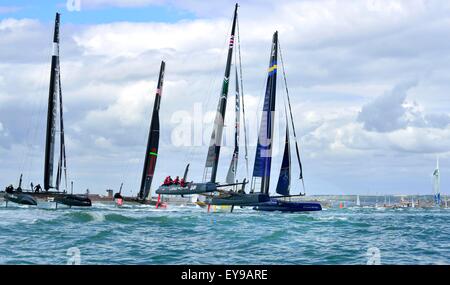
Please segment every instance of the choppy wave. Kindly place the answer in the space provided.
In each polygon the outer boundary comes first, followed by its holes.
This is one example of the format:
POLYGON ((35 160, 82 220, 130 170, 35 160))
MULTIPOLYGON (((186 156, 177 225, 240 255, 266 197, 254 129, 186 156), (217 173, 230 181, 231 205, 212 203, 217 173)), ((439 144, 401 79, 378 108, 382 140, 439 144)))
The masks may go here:
POLYGON ((0 263, 15 264, 65 264, 67 260, 67 249, 75 247, 80 249, 83 264, 255 264, 365 264, 367 260, 367 250, 372 247, 379 248, 382 264, 450 264, 449 238, 450 234, 449 211, 445 209, 388 209, 381 211, 374 209, 330 209, 321 212, 297 214, 255 212, 250 209, 235 209, 235 213, 207 213, 205 209, 193 207, 173 207, 163 210, 143 205, 116 208, 112 205, 97 203, 91 208, 65 209, 22 207, 0 208, 0 263), (44 252, 39 249, 46 248, 44 252))

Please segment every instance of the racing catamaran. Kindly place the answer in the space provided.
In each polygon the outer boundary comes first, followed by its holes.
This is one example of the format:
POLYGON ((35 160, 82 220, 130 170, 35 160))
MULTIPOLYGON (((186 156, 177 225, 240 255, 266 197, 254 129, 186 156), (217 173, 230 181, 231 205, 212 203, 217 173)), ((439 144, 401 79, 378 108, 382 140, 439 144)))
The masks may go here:
POLYGON ((42 190, 40 185, 36 185, 35 189, 25 190, 21 190, 22 174, 20 181, 19 186, 16 190, 11 186, 7 187, 5 197, 9 201, 21 204, 37 204, 35 197, 52 198, 56 204, 63 204, 70 207, 75 206, 91 206, 91 200, 85 195, 73 195, 73 183, 71 183, 72 187, 71 194, 67 194, 67 164, 65 146, 63 114, 62 91, 61 84, 59 51, 60 35, 60 14, 56 12, 53 42, 53 50, 51 62, 50 84, 49 90, 46 135, 45 146, 44 171, 44 189, 42 190), (55 151, 57 136, 59 131, 59 157, 56 170, 55 169, 55 151), (63 177, 65 182, 63 191, 60 191, 63 177), (59 121, 59 130, 56 122, 59 121), (17 195, 19 199, 14 199, 17 195))
MULTIPOLYGON (((206 160, 203 178, 203 182, 197 183, 192 182, 182 183, 171 183, 162 185, 156 190, 156 194, 163 195, 182 195, 205 194, 220 191, 225 187, 235 187, 239 185, 245 185, 247 182, 238 183, 235 181, 238 155, 239 149, 236 144, 232 160, 225 184, 221 184, 216 181, 223 133, 229 87, 229 80, 231 72, 231 67, 233 56, 233 52, 235 45, 235 39, 237 23, 238 9, 238 4, 236 4, 234 12, 225 70, 224 78, 217 108, 216 116, 214 122, 214 127, 212 133, 206 160)), ((239 133, 239 118, 235 118, 237 122, 235 131, 239 133)), ((237 143, 239 139, 238 133, 235 138, 237 143)), ((236 105, 239 112, 239 107, 236 105)))
POLYGON ((160 128, 159 113, 164 82, 165 68, 165 62, 162 60, 160 67, 157 86, 153 108, 149 131, 145 156, 140 187, 137 197, 123 197, 121 193, 123 182, 119 192, 114 195, 114 200, 118 206, 122 206, 123 202, 137 202, 143 204, 153 204, 164 207, 166 205, 159 202, 153 203, 150 193, 152 181, 153 181, 158 154, 160 133, 160 128))

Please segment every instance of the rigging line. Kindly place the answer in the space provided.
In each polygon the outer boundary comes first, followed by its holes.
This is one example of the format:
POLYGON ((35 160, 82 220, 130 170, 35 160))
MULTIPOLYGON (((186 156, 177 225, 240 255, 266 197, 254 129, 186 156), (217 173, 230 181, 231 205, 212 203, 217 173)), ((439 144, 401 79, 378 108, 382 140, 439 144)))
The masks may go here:
MULTIPOLYGON (((203 157, 205 153, 201 152, 197 152, 196 149, 203 147, 204 141, 204 129, 205 125, 204 120, 205 119, 204 115, 209 111, 206 110, 214 110, 214 115, 216 111, 216 107, 211 105, 213 104, 212 99, 215 99, 217 95, 215 95, 215 88, 220 89, 221 85, 217 86, 218 82, 222 83, 223 77, 223 72, 220 68, 222 67, 222 60, 226 55, 228 50, 229 38, 229 32, 231 31, 233 20, 232 16, 229 24, 229 28, 225 32, 223 38, 224 39, 221 45, 222 47, 218 53, 219 54, 216 58, 215 62, 211 66, 212 70, 218 70, 210 77, 214 77, 209 82, 208 86, 205 93, 209 95, 206 96, 206 102, 202 102, 201 106, 206 108, 202 113, 201 122, 198 122, 202 125, 201 132, 201 139, 200 146, 196 146, 191 137, 191 142, 192 144, 188 151, 184 152, 185 163, 188 164, 193 158, 198 157, 203 157)), ((205 167, 203 167, 203 173, 199 179, 199 180, 203 180, 205 172, 205 167)), ((214 116, 213 118, 212 127, 211 132, 214 128, 214 116)), ((209 147, 209 141, 207 141, 207 147, 209 147)), ((193 121, 191 122, 195 124, 197 122, 193 121)))
POLYGON ((60 138, 61 157, 62 167, 64 171, 65 186, 64 190, 68 190, 67 184, 68 180, 67 169, 67 159, 65 147, 65 133, 64 129, 63 112, 62 90, 61 81, 61 67, 59 57, 58 59, 58 80, 59 90, 60 112, 60 133, 61 131, 60 138))
MULTIPOLYGON (((239 22, 239 18, 238 16, 236 25, 237 25, 238 46, 239 64, 239 72, 241 100, 242 108, 244 135, 245 149, 245 153, 244 157, 246 162, 246 178, 249 179, 249 173, 248 152, 248 145, 247 128, 245 112, 244 95, 243 82, 242 61, 241 52, 241 48, 239 22)), ((237 66, 237 61, 236 64, 237 66)))
MULTIPOLYGON (((228 54, 230 49, 230 34, 233 30, 233 24, 237 25, 238 15, 238 10, 236 9, 231 18, 231 21, 225 37, 226 49, 226 54, 228 54)), ((203 182, 210 180, 214 171, 214 167, 209 166, 209 167, 205 165, 203 172, 203 179, 202 177, 203 182)), ((223 131, 226 130, 227 126, 225 124, 226 111, 222 119, 222 137, 219 143, 220 148, 224 147, 223 141, 224 141, 223 131)), ((219 111, 216 107, 214 114, 214 118, 213 120, 211 132, 215 132, 216 122, 216 117, 219 111)), ((223 89, 224 83, 224 78, 222 77, 220 88, 220 96, 222 96, 223 89)), ((233 56, 231 56, 230 69, 230 74, 228 80, 231 78, 231 73, 233 62, 232 63, 233 56)), ((207 142, 208 152, 206 161, 208 161, 208 157, 211 140, 207 142)), ((218 164, 215 171, 217 176, 217 174, 221 168, 220 164, 218 164)), ((233 53, 235 53, 235 45, 234 42, 231 48, 233 53)), ((226 109, 230 103, 228 99, 226 99, 226 109)), ((227 96, 228 98, 229 91, 228 89, 227 96)), ((208 103, 210 99, 208 96, 208 103)), ((219 104, 220 106, 220 99, 219 104)))
POLYGON ((289 92, 287 82, 285 71, 284 62, 282 54, 281 46, 280 41, 278 41, 279 51, 282 67, 283 76, 285 88, 290 114, 292 127, 293 129, 293 134, 295 142, 296 152, 298 163, 299 163, 300 171, 299 179, 303 181, 302 182, 304 193, 306 193, 305 187, 304 185, 302 163, 301 165, 300 154, 298 144, 298 140, 297 138, 296 131, 293 118, 292 109, 291 105, 289 92))
MULTIPOLYGON (((33 143, 36 139, 37 135, 37 130, 41 128, 39 128, 39 124, 40 120, 33 120, 33 118, 40 118, 41 111, 40 110, 44 107, 41 100, 32 101, 27 99, 31 111, 29 118, 31 120, 27 120, 26 129, 26 134, 25 149, 20 158, 19 169, 19 173, 23 173, 30 178, 32 170, 33 163, 33 159, 31 154, 36 152, 30 152, 33 147, 33 143)), ((42 91, 47 73, 45 69, 41 69, 39 75, 39 81, 37 90, 42 92, 37 92, 38 96, 33 96, 33 98, 41 98, 43 93, 42 91)))

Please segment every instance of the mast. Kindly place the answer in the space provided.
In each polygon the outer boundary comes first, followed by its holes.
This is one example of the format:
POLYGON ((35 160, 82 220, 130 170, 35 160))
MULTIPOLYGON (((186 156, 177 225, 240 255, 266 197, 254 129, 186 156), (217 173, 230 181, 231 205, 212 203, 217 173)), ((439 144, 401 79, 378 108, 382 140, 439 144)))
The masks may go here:
POLYGON ((237 66, 236 65, 236 70, 235 74, 236 78, 235 101, 235 132, 234 149, 232 158, 226 179, 226 182, 230 184, 235 183, 237 169, 239 153, 239 146, 240 124, 240 97, 239 86, 237 66))
POLYGON ((53 51, 51 63, 51 67, 50 82, 48 104, 47 123, 46 136, 44 170, 44 188, 47 192, 50 188, 54 188, 53 181, 54 154, 56 127, 57 99, 56 92, 58 92, 59 70, 59 38, 60 14, 56 13, 54 33, 53 44, 53 51))
POLYGON ((158 153, 159 140, 160 132, 159 113, 164 77, 165 67, 165 63, 163 60, 161 64, 159 76, 155 98, 148 139, 142 176, 140 190, 138 196, 139 200, 146 200, 149 194, 152 181, 154 175, 156 162, 158 153))
POLYGON ((275 101, 276 97, 277 58, 278 50, 278 32, 274 32, 273 38, 267 80, 265 97, 260 127, 254 165, 252 187, 252 193, 256 187, 256 183, 259 179, 260 185, 260 193, 269 194, 270 178, 270 173, 272 158, 272 143, 274 124, 275 101))
POLYGON ((210 182, 214 183, 216 182, 216 178, 221 146, 224 123, 226 110, 227 100, 229 85, 229 81, 234 43, 235 30, 236 26, 238 4, 236 2, 234 13, 229 46, 227 59, 224 78, 221 92, 214 123, 214 128, 212 133, 208 152, 205 167, 204 180, 207 180, 207 176, 210 169, 211 172, 210 177, 210 182))

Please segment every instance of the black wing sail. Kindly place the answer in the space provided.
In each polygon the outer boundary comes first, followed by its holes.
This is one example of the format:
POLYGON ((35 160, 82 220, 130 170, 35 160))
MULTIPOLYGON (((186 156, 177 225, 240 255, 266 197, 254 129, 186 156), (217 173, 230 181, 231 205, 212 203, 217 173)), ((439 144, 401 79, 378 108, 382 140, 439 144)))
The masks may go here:
POLYGON ((159 113, 161 98, 163 87, 165 67, 165 63, 163 60, 161 64, 159 76, 153 109, 151 121, 145 158, 141 182, 140 192, 139 190, 138 198, 142 200, 146 200, 149 196, 151 185, 153 178, 157 159, 159 143, 160 131, 159 113))
POLYGON ((230 75, 235 33, 237 14, 238 4, 236 4, 234 14, 231 33, 230 39, 227 59, 224 78, 221 92, 214 123, 214 128, 212 133, 209 147, 206 161, 205 168, 204 180, 207 180, 209 172, 211 169, 210 178, 210 182, 216 183, 216 178, 221 145, 223 132, 226 109, 228 92, 229 88, 229 79, 230 75))
POLYGON ((55 19, 55 25, 53 43, 53 51, 51 63, 51 69, 49 93, 48 103, 47 124, 46 134, 45 153, 44 176, 44 189, 48 190, 56 187, 53 184, 54 160, 55 139, 56 131, 57 100, 57 93, 59 90, 58 86, 59 82, 59 37, 60 15, 58 12, 55 19))
POLYGON ((290 168, 291 162, 290 147, 289 124, 288 119, 286 113, 286 130, 285 145, 282 162, 276 190, 277 193, 284 196, 288 196, 290 192, 291 170, 291 166, 290 168))

